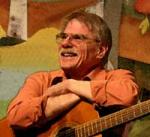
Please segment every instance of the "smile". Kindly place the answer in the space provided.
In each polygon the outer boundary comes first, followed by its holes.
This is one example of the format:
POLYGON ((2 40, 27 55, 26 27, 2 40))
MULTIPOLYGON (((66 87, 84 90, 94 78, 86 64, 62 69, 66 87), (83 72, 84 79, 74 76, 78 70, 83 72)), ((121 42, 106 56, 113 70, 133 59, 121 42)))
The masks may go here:
POLYGON ((77 53, 70 51, 63 51, 62 53, 61 51, 61 56, 66 57, 73 57, 77 56, 77 53))

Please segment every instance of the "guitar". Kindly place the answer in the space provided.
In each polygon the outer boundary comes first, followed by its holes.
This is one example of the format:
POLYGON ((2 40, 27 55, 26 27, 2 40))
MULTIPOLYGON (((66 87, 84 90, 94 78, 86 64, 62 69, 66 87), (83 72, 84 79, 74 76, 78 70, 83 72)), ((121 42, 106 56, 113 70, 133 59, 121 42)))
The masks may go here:
MULTIPOLYGON (((150 100, 147 100, 132 106, 113 113, 100 118, 99 119, 99 114, 95 110, 92 105, 89 104, 85 102, 81 102, 76 106, 70 110, 67 114, 59 119, 47 129, 43 132, 36 135, 36 137, 89 137, 97 135, 101 137, 100 133, 106 130, 119 125, 133 120, 146 115, 150 113, 150 100)), ((16 137, 13 131, 9 126, 7 119, 4 119, 0 121, 0 137, 16 137)), ((25 136, 28 137, 30 136, 25 136)))

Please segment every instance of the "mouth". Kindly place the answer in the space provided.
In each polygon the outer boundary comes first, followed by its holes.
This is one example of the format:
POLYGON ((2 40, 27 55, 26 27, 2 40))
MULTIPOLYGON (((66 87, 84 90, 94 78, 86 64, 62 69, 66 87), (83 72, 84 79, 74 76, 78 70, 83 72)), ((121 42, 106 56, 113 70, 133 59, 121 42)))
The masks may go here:
POLYGON ((78 54, 72 51, 62 51, 60 55, 63 57, 76 57, 77 55, 78 54))

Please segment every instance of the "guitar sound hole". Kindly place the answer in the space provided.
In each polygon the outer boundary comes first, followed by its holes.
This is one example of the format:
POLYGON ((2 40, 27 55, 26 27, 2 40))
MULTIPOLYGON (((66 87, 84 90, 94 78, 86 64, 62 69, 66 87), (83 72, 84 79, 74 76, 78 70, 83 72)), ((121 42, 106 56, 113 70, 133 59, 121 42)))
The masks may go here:
POLYGON ((75 137, 75 129, 74 129, 70 127, 63 127, 63 129, 62 127, 56 135, 56 137, 75 137))

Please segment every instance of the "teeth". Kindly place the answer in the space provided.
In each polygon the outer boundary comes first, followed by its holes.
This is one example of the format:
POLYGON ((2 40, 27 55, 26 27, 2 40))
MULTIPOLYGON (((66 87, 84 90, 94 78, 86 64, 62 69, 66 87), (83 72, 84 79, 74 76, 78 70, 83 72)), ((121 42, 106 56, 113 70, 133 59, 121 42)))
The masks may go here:
POLYGON ((62 52, 61 55, 66 57, 70 57, 77 56, 77 54, 72 52, 62 52))

